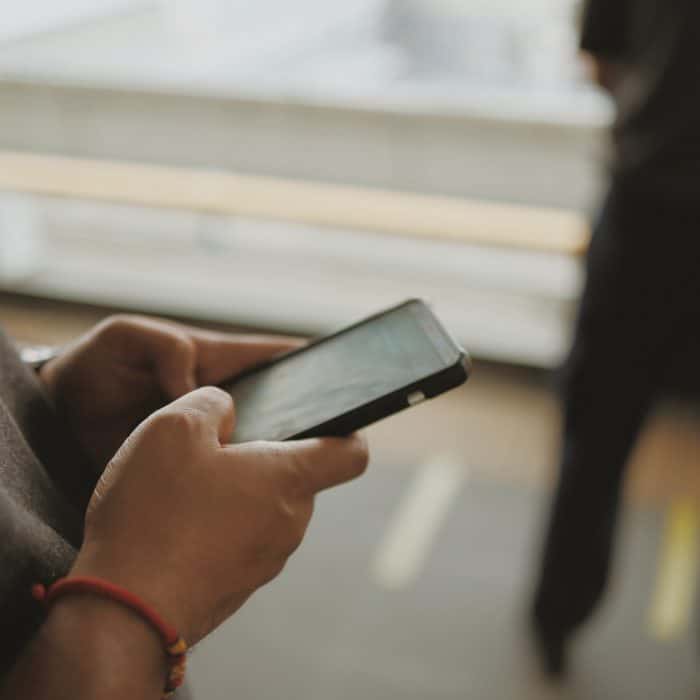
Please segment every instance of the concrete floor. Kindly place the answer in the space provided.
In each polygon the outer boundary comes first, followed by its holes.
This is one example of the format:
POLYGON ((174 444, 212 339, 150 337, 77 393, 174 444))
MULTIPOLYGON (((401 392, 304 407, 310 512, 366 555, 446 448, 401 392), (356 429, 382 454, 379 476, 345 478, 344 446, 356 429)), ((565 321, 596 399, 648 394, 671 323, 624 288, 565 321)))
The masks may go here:
POLYGON ((418 578, 399 590, 386 590, 371 575, 377 544, 413 475, 411 467, 396 470, 375 462, 365 480, 321 498, 308 540, 279 580, 263 591, 191 656, 191 677, 195 698, 257 700, 296 698, 311 700, 466 698, 485 700, 558 698, 634 700, 697 699, 694 673, 696 658, 689 632, 665 644, 654 641, 648 634, 646 622, 659 542, 660 513, 652 509, 635 509, 627 519, 614 594, 578 646, 569 686, 552 688, 539 676, 530 654, 523 623, 531 560, 545 493, 477 478, 467 480, 438 534, 418 578))
MULTIPOLYGON (((611 700, 688 700, 698 697, 695 611, 692 601, 697 575, 698 520, 700 434, 696 412, 672 404, 661 407, 650 423, 633 460, 614 584, 603 608, 577 644, 571 680, 564 688, 549 687, 535 670, 523 622, 541 520, 549 495, 557 438, 557 405, 548 376, 477 362, 474 376, 464 388, 369 428, 372 465, 364 479, 320 497, 308 538, 280 578, 260 592, 235 616, 193 652, 189 672, 196 700, 345 699, 400 700, 468 698, 476 700, 542 699, 611 700), (659 600, 664 598, 676 615, 674 624, 664 627, 659 621, 659 600), (669 526, 676 513, 687 513, 680 531, 669 526)), ((0 301, 0 317, 5 328, 21 340, 61 342, 89 326, 105 312, 3 297, 0 301)))

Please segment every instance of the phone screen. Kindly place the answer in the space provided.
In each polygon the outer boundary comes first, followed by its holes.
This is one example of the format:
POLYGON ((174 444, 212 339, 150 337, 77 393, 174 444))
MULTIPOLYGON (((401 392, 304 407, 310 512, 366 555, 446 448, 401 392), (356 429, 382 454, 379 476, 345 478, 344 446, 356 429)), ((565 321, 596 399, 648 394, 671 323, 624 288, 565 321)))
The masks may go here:
POLYGON ((236 402, 237 425, 232 440, 237 443, 258 440, 285 440, 436 373, 446 367, 445 351, 441 349, 438 329, 433 330, 421 319, 421 313, 430 314, 423 305, 418 302, 403 305, 281 359, 226 386, 236 402))

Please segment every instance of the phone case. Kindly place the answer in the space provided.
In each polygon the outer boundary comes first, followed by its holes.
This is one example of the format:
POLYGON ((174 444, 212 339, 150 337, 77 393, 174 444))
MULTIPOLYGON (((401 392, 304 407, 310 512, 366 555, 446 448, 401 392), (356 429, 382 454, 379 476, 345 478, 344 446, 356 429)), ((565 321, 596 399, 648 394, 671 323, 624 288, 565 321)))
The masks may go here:
POLYGON ((416 382, 374 401, 361 406, 313 428, 288 438, 290 440, 314 437, 338 437, 345 436, 421 402, 409 399, 420 392, 425 399, 432 398, 461 385, 469 378, 469 361, 466 353, 462 353, 461 360, 453 366, 423 380, 416 382))
MULTIPOLYGON (((401 303, 363 319, 332 334, 317 339, 298 349, 253 368, 236 379, 237 380, 292 355, 303 352, 310 347, 324 343, 357 327, 389 314, 407 305, 419 305, 422 313, 430 323, 442 336, 441 340, 446 343, 456 359, 453 363, 436 373, 409 384, 393 392, 355 408, 330 420, 286 438, 286 440, 296 440, 314 437, 338 437, 345 436, 401 411, 425 400, 437 396, 461 385, 468 379, 471 368, 471 361, 468 354, 457 344, 425 303, 419 299, 410 299, 401 303)), ((229 390, 234 383, 227 383, 229 390)))

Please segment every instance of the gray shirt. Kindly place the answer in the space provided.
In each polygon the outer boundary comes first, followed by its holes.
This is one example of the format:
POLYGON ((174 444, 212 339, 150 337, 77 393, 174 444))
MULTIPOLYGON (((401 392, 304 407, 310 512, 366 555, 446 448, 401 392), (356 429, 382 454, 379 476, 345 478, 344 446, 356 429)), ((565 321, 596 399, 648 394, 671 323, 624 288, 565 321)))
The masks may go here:
POLYGON ((83 513, 95 479, 85 458, 71 439, 66 426, 50 405, 34 372, 21 362, 13 346, 0 330, 0 630, 0 679, 42 619, 42 609, 31 597, 30 588, 36 582, 48 583, 65 574, 72 563, 81 540, 83 513))

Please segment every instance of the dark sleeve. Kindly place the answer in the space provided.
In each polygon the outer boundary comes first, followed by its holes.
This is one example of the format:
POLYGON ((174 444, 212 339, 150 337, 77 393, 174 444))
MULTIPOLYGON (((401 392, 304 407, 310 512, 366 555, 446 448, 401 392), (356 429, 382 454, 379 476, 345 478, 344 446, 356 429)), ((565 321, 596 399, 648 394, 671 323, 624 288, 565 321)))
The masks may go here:
POLYGON ((97 480, 97 475, 91 467, 89 460, 75 440, 64 416, 60 415, 51 404, 42 385, 35 372, 22 362, 13 344, 0 327, 0 400, 12 416, 12 422, 22 435, 54 485, 78 512, 84 513, 97 480))
POLYGON ((580 49, 599 57, 613 59, 619 59, 625 54, 627 47, 627 37, 629 29, 627 15, 630 0, 584 0, 581 27, 580 49))
POLYGON ((76 555, 76 551, 51 527, 7 491, 0 482, 0 630, 0 683, 43 619, 43 611, 31 595, 31 586, 37 582, 48 583, 66 574, 76 555))

